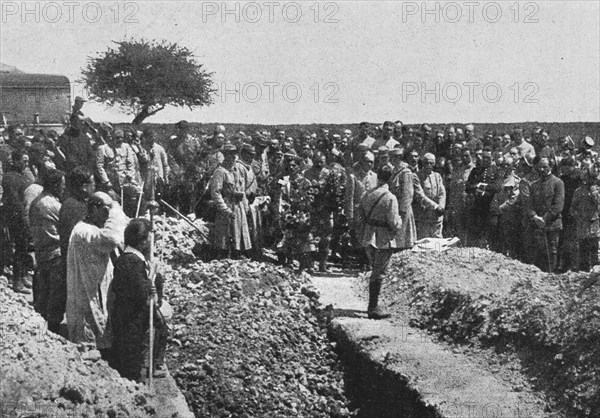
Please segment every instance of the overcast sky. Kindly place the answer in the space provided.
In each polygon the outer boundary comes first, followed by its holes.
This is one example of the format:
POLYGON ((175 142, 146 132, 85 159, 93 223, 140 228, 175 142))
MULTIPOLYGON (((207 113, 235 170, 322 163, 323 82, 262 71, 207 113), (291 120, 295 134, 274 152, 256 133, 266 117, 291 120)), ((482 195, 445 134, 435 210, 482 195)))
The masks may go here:
MULTIPOLYGON (((172 122, 182 119, 203 122, 229 122, 278 124, 323 122, 336 123, 403 119, 405 123, 442 122, 600 121, 600 9, 598 1, 478 2, 427 2, 425 11, 422 2, 378 1, 302 2, 180 2, 170 1, 102 2, 38 2, 2 1, 0 61, 27 72, 62 74, 77 82, 88 57, 107 49, 112 40, 137 39, 165 39, 190 48, 208 71, 214 72, 214 82, 222 90, 212 106, 192 111, 168 108, 147 120, 151 122, 172 122)), ((133 117, 119 111, 88 103, 83 110, 95 120, 130 121, 133 117)))

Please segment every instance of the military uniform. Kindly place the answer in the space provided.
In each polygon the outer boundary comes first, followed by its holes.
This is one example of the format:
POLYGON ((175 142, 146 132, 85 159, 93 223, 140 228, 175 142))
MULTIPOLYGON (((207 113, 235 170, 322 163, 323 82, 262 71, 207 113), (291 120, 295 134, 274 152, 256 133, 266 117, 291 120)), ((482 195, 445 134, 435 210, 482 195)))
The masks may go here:
POLYGON ((107 184, 112 184, 112 188, 116 193, 120 192, 122 186, 129 184, 136 184, 135 180, 138 176, 135 170, 135 156, 132 148, 127 143, 123 143, 118 147, 113 147, 107 144, 100 146, 96 153, 96 174, 100 184, 105 188, 106 192, 110 188, 107 184))
POLYGON ((436 211, 437 207, 445 208, 446 200, 446 193, 442 178, 440 174, 434 171, 427 175, 422 170, 419 174, 419 179, 425 196, 429 199, 437 204, 435 209, 424 205, 417 205, 415 212, 415 221, 417 229, 417 239, 428 238, 442 238, 443 219, 443 215, 439 215, 436 211))
POLYGON ((354 221, 355 213, 364 195, 368 192, 377 187, 377 175, 371 170, 365 171, 359 168, 351 169, 347 177, 345 190, 344 211, 345 215, 349 222, 354 221))
POLYGON ((314 233, 319 239, 317 256, 321 270, 325 270, 325 263, 329 254, 330 247, 333 230, 333 211, 331 207, 331 197, 326 189, 327 183, 332 173, 330 169, 326 167, 318 168, 314 166, 302 174, 308 181, 317 186, 319 193, 315 198, 312 220, 314 233))
POLYGON ((577 168, 573 167, 573 172, 562 174, 560 177, 564 184, 565 190, 565 203, 563 208, 562 217, 563 227, 559 241, 559 264, 558 271, 563 272, 569 270, 578 270, 580 266, 579 253, 579 241, 577 236, 576 219, 572 216, 570 212, 572 200, 575 191, 581 184, 581 179, 580 172, 577 168))
POLYGON ((531 185, 539 178, 539 174, 535 170, 522 176, 519 185, 519 193, 516 202, 522 210, 521 223, 521 252, 519 259, 523 262, 533 264, 534 262, 534 249, 535 243, 533 237, 533 226, 528 217, 528 205, 530 204, 531 190, 531 185))
POLYGON ((513 177, 506 180, 503 187, 512 187, 506 196, 506 200, 500 204, 498 209, 499 213, 499 226, 503 252, 512 258, 518 259, 522 252, 522 230, 521 225, 522 209, 520 205, 519 192, 519 185, 520 179, 517 177, 513 177))
POLYGON ((534 225, 534 238, 535 242, 534 251, 534 260, 536 265, 545 271, 554 271, 557 259, 558 240, 562 226, 562 212, 564 204, 564 184, 560 179, 551 174, 545 177, 541 177, 536 181, 531 184, 530 191, 531 191, 530 200, 527 206, 528 213, 528 218, 533 225, 533 216, 540 216, 544 219, 545 227, 541 228, 534 225))
POLYGON ((298 258, 300 266, 300 271, 306 269, 311 270, 313 266, 312 255, 315 249, 313 242, 313 221, 312 195, 311 193, 312 185, 310 181, 301 175, 294 176, 284 176, 281 180, 281 188, 277 203, 278 211, 278 217, 283 234, 283 238, 277 246, 278 252, 289 260, 290 263, 293 258, 298 258))
POLYGON ((472 205, 470 209, 471 220, 469 231, 468 240, 470 245, 482 245, 481 240, 488 241, 491 229, 490 216, 490 206, 495 194, 500 191, 502 178, 500 170, 494 164, 487 167, 477 166, 472 169, 467 180, 465 187, 465 192, 472 197, 472 205))
POLYGON ((453 169, 448 182, 446 211, 447 217, 445 228, 446 236, 458 236, 464 242, 466 237, 464 233, 467 223, 466 197, 465 186, 473 165, 457 164, 453 169))
POLYGON ((74 108, 69 118, 69 127, 61 137, 58 144, 61 150, 64 150, 65 158, 65 170, 68 172, 77 166, 82 165, 90 167, 93 165, 96 148, 92 144, 90 140, 86 135, 85 128, 85 114, 80 110, 74 108))
POLYGON ((377 319, 385 317, 390 315, 380 312, 378 305, 378 300, 383 278, 389 264, 393 252, 397 247, 396 238, 402 222, 398 212, 398 202, 395 196, 389 190, 388 184, 384 184, 364 196, 358 211, 358 220, 365 226, 362 233, 361 244, 365 249, 371 265, 372 271, 369 282, 369 303, 367 311, 370 317, 377 319))
POLYGON ((3 190, 3 208, 7 227, 14 245, 13 266, 13 289, 22 289, 22 283, 27 274, 27 252, 31 234, 26 220, 26 216, 24 204, 24 193, 26 188, 31 184, 22 173, 14 170, 10 170, 4 174, 2 182, 3 190))
POLYGON ((575 191, 570 208, 570 213, 576 221, 576 231, 579 242, 580 266, 580 271, 588 271, 593 267, 598 264, 598 241, 600 237, 600 197, 597 186, 581 186, 575 191))
POLYGON ((396 244, 399 249, 412 249, 417 238, 417 231, 412 204, 415 192, 413 173, 405 162, 401 162, 395 169, 390 182, 390 191, 397 197, 399 212, 402 222, 401 226, 396 237, 396 244))
MULTIPOLYGON (((183 211, 190 212, 194 211, 193 204, 197 183, 200 179, 198 156, 202 149, 202 144, 198 138, 190 134, 186 134, 183 136, 172 136, 166 146, 166 151, 169 159, 170 173, 168 200, 176 207, 183 211)), ((211 172, 207 173, 210 177, 211 172)))
POLYGON ((231 167, 217 167, 210 180, 210 192, 216 211, 215 222, 210 232, 212 246, 223 252, 234 251, 244 251, 252 249, 247 219, 248 201, 246 197, 246 169, 238 163, 234 163, 231 167))
POLYGON ((248 226, 251 239, 252 251, 252 257, 255 259, 260 259, 262 252, 262 213, 259 206, 259 202, 254 202, 258 192, 258 182, 254 171, 252 165, 241 160, 237 162, 245 169, 245 193, 248 200, 248 211, 247 215, 248 221, 248 226))

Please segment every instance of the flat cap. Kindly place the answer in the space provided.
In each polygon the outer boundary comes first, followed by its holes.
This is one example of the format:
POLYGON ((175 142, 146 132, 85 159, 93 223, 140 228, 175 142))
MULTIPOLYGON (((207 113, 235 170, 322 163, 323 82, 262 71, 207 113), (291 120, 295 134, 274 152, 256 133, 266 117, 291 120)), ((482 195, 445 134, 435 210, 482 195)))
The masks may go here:
POLYGON ((222 147, 221 151, 224 152, 236 152, 237 150, 236 146, 232 143, 230 142, 226 142, 222 147))
POLYGON ((245 142, 242 146, 242 151, 253 154, 255 154, 256 151, 254 146, 250 144, 246 143, 245 142))

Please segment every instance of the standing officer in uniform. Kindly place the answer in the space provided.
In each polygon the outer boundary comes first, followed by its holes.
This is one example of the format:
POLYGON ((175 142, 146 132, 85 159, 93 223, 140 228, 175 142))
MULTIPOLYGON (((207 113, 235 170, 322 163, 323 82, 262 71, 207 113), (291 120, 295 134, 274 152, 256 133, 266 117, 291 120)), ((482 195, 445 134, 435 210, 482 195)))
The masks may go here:
POLYGON ((495 194, 500 191, 502 182, 501 171, 494 165, 492 165, 492 158, 491 151, 486 150, 482 152, 481 163, 472 168, 465 186, 465 191, 467 195, 471 197, 472 202, 471 211, 471 220, 469 232, 469 245, 481 245, 484 243, 476 241, 490 242, 489 234, 491 229, 490 212, 490 206, 495 194))
POLYGON ((551 173, 552 169, 548 158, 540 158, 537 167, 540 178, 531 184, 530 189, 531 194, 528 209, 528 217, 533 226, 535 246, 531 249, 535 252, 534 263, 541 269, 548 272, 553 272, 556 267, 559 235, 562 228, 562 212, 564 204, 564 183, 551 173))
POLYGON ((396 235, 401 226, 401 219, 398 212, 398 202, 395 196, 390 192, 388 184, 392 175, 391 167, 384 166, 377 173, 378 188, 366 194, 361 203, 358 210, 359 222, 364 223, 361 244, 365 249, 372 268, 369 285, 369 302, 367 311, 369 319, 382 319, 387 318, 391 315, 379 307, 378 301, 383 279, 396 245, 396 235))
POLYGON ((210 180, 210 191, 212 199, 216 207, 216 218, 211 233, 210 241, 216 251, 217 258, 236 257, 251 249, 251 239, 247 221, 248 201, 246 195, 246 169, 236 161, 237 155, 237 148, 229 142, 224 144, 222 150, 224 157, 223 164, 216 169, 210 180))
POLYGON ((443 217, 446 201, 446 192, 441 175, 433 170, 436 161, 434 155, 430 153, 426 153, 423 157, 423 168, 418 175, 424 193, 426 197, 433 201, 436 205, 432 208, 426 205, 415 205, 415 218, 418 239, 425 238, 442 238, 443 217))

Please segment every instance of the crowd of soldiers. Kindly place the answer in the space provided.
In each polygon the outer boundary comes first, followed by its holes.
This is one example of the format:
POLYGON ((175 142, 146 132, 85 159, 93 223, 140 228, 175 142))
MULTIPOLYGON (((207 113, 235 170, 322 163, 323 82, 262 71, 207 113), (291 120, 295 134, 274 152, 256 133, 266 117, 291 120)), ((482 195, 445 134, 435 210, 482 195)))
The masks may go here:
POLYGON ((476 132, 474 124, 434 130, 426 124, 414 128, 391 120, 377 126, 362 122, 356 133, 350 130, 305 132, 291 136, 284 131, 229 132, 220 124, 212 132, 195 135, 186 121, 178 122, 171 137, 160 139, 152 128, 115 128, 109 124, 93 122, 82 113, 83 99, 77 98, 64 134, 41 131, 25 132, 16 126, 5 130, 0 150, 3 178, 3 263, 12 259, 14 290, 25 293, 32 284, 28 273, 33 267, 31 249, 36 248, 37 269, 51 276, 66 256, 71 229, 86 216, 84 207, 93 190, 104 192, 120 204, 130 219, 145 213, 148 199, 163 200, 185 214, 195 213, 210 223, 210 246, 205 255, 212 258, 243 257, 261 259, 265 248, 273 248, 281 265, 298 266, 300 271, 327 270, 330 260, 374 267, 369 249, 379 244, 364 244, 369 226, 385 227, 370 217, 377 213, 377 204, 365 211, 364 202, 390 172, 385 184, 395 201, 398 219, 391 246, 395 251, 412 248, 422 238, 458 237, 465 246, 485 247, 538 266, 545 271, 588 270, 598 262, 598 240, 600 236, 597 155, 592 138, 553 138, 540 126, 528 134, 516 126, 509 132, 476 132), (61 246, 47 253, 48 223, 55 224, 61 246), (38 203, 43 192, 55 197, 44 206, 38 203), (78 204, 65 205, 67 195, 78 204))
MULTIPOLYGON (((262 248, 273 247, 281 263, 290 265, 297 259, 300 270, 313 270, 317 261, 319 270, 325 271, 329 259, 368 263, 360 241, 368 219, 358 217, 360 204, 366 194, 377 187, 377 172, 384 166, 393 172, 387 185, 396 198, 401 222, 395 244, 397 249, 411 249, 416 241, 425 238, 459 237, 464 246, 485 247, 537 266, 546 271, 588 270, 598 262, 598 240, 600 233, 598 219, 598 167, 593 138, 585 136, 578 147, 571 137, 551 139, 548 132, 539 126, 526 138, 522 128, 514 127, 510 133, 486 132, 479 138, 473 125, 458 128, 451 126, 434 132, 426 123, 415 130, 398 122, 385 121, 380 127, 363 122, 355 136, 348 128, 337 134, 322 128, 318 133, 305 132, 292 139, 282 129, 273 135, 264 130, 250 135, 240 132, 227 136, 220 125, 209 141, 213 166, 202 205, 213 216, 212 245, 220 252, 218 256, 259 256, 262 248)), ((187 149, 204 149, 203 140, 186 133, 187 149)))

